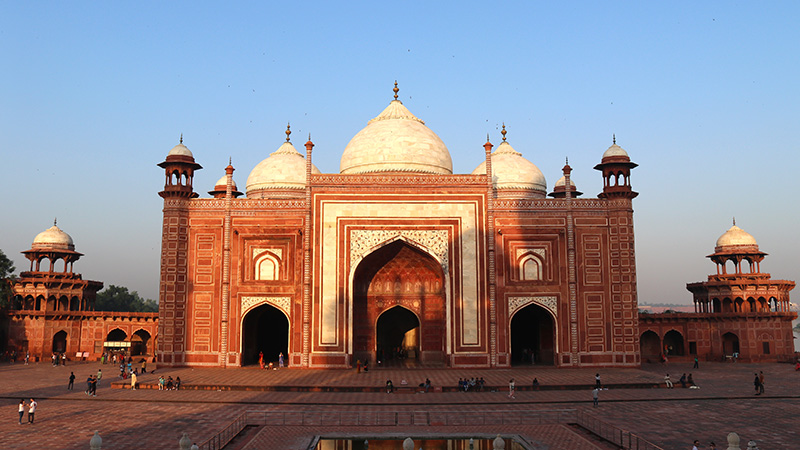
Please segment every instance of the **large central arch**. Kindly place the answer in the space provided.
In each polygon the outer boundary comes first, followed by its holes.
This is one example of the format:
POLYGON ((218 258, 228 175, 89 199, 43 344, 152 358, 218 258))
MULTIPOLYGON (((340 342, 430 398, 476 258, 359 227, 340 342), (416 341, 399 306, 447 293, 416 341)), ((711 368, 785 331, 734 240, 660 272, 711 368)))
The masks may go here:
POLYGON ((401 329, 407 326, 408 318, 403 309, 418 318, 419 326, 417 338, 418 347, 412 352, 418 362, 430 364, 445 364, 446 311, 445 278, 441 265, 431 256, 402 240, 397 240, 381 247, 362 259, 354 271, 353 284, 353 323, 352 327, 353 359, 375 363, 379 360, 379 350, 383 352, 384 359, 390 356, 386 347, 389 341, 384 340, 379 349, 378 318, 387 313, 381 321, 381 329, 401 329))

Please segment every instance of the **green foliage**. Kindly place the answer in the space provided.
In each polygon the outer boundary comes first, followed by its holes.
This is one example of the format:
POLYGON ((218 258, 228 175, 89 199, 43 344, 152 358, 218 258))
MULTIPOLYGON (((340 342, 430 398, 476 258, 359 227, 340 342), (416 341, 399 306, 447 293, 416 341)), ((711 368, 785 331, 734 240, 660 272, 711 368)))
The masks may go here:
POLYGON ((2 250, 0 250, 0 308, 4 308, 9 305, 12 293, 11 288, 11 282, 14 278, 13 273, 15 271, 15 267, 12 261, 6 256, 2 250))
POLYGON ((128 288, 113 285, 109 285, 108 287, 97 294, 95 305, 95 310, 100 311, 135 312, 158 312, 158 304, 154 300, 141 298, 136 291, 129 292, 128 288))

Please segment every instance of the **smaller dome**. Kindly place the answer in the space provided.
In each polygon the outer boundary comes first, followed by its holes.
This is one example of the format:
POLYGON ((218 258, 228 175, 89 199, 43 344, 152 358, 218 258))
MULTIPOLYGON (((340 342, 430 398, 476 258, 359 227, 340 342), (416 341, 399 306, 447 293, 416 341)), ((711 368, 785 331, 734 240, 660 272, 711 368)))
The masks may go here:
POLYGON ((627 152, 615 143, 605 151, 603 155, 603 159, 610 157, 619 157, 630 158, 627 152))
MULTIPOLYGON (((218 191, 220 187, 223 191, 227 189, 227 175, 223 175, 215 184, 214 188, 218 191)), ((235 180, 232 180, 232 188, 234 191, 237 190, 237 186, 235 180)))
POLYGON ((70 236, 54 224, 53 226, 38 234, 34 239, 32 245, 32 249, 47 249, 74 250, 74 242, 70 236))
POLYGON ((193 158, 193 154, 187 147, 182 144, 182 138, 180 143, 172 148, 168 154, 168 156, 184 156, 188 157, 193 158))
POLYGON ((737 249, 743 247, 753 247, 758 248, 758 244, 754 237, 735 225, 734 225, 717 239, 715 252, 737 249))
MULTIPOLYGON (((507 142, 503 141, 491 155, 493 181, 495 186, 499 190, 521 190, 530 191, 535 196, 545 196, 547 188, 546 180, 540 169, 534 164, 526 159, 507 142)), ((486 162, 484 161, 471 173, 475 175, 486 174, 486 162)))
MULTIPOLYGON (((291 142, 287 141, 268 157, 260 162, 249 174, 246 185, 247 198, 258 198, 263 194, 258 194, 259 191, 282 189, 302 190, 306 187, 306 161, 304 156, 297 151, 291 142)), ((311 171, 316 174, 322 173, 312 164, 311 171)))
MULTIPOLYGON (((562 187, 566 185, 566 178, 567 177, 563 176, 555 183, 555 187, 562 187)), ((576 187, 575 183, 570 178, 570 186, 574 188, 575 187, 576 187)))

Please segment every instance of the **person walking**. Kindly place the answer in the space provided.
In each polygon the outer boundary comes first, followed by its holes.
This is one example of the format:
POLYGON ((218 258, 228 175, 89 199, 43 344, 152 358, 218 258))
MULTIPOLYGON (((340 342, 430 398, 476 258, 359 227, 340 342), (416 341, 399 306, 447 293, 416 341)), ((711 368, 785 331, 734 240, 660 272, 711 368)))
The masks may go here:
POLYGON ((694 440, 692 450, 699 450, 698 446, 700 445, 698 440, 694 440))
POLYGON ((74 385, 74 381, 76 377, 73 372, 72 371, 70 377, 69 375, 68 390, 73 390, 74 385))
POLYGON ((103 370, 99 369, 97 375, 97 379, 99 382, 102 378, 102 371, 103 370))
POLYGON ((666 387, 670 389, 674 388, 674 386, 672 382, 671 383, 670 375, 667 373, 665 376, 665 381, 666 387))
POLYGON ((764 386, 765 378, 763 372, 764 371, 759 371, 759 377, 758 375, 759 381, 759 394, 764 394, 764 386))
POLYGON ((601 381, 600 374, 598 373, 596 373, 595 378, 595 387, 597 388, 601 388, 601 381))
POLYGON ((24 399, 21 399, 18 407, 19 415, 19 425, 22 425, 22 420, 25 412, 25 408, 26 404, 25 405, 24 399))
POLYGON ((515 399, 515 381, 512 377, 509 382, 509 391, 508 398, 515 399))
POLYGON ((699 367, 699 361, 697 356, 696 358, 695 356, 694 361, 693 369, 698 369, 699 367))
POLYGON ((144 374, 148 373, 147 372, 146 370, 147 364, 147 362, 145 358, 142 363, 141 369, 141 373, 144 374))
POLYGON ((760 395, 761 393, 761 385, 759 375, 755 372, 753 382, 755 391, 755 395, 760 395))
POLYGON ((600 387, 595 387, 592 392, 593 402, 593 407, 595 407, 595 408, 599 406, 599 393, 600 387))
POLYGON ((36 409, 38 405, 34 398, 30 399, 28 414, 28 422, 29 424, 33 424, 34 422, 36 409))

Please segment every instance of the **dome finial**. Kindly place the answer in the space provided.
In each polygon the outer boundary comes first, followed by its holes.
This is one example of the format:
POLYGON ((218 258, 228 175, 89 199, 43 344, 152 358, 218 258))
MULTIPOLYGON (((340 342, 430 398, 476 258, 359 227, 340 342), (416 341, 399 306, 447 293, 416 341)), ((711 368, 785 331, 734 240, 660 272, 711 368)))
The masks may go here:
POLYGON ((182 144, 183 142, 183 137, 182 132, 180 136, 179 144, 182 144))
POLYGON ((488 132, 487 135, 487 141, 486 141, 487 143, 490 142, 490 137, 488 132))
POLYGON ((285 132, 286 136, 286 142, 290 142, 290 134, 291 136, 290 124, 291 123, 287 122, 287 128, 285 132))
POLYGON ((54 218, 54 226, 57 226, 57 218, 54 218))
POLYGON ((232 165, 232 158, 233 157, 229 156, 229 165, 232 165))
POLYGON ((394 93, 394 99, 397 100, 398 100, 398 94, 399 90, 397 80, 395 80, 394 85, 393 91, 394 93))
POLYGON ((735 215, 733 218, 733 226, 736 226, 735 215))
POLYGON ((568 165, 569 165, 568 161, 568 157, 566 157, 565 160, 565 164, 568 165))
POLYGON ((616 133, 612 134, 612 144, 615 145, 616 145, 616 141, 615 134, 616 133))
POLYGON ((505 124, 503 122, 501 133, 503 137, 502 138, 503 142, 506 142, 506 136, 507 132, 505 128, 505 124))

